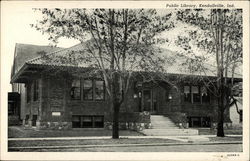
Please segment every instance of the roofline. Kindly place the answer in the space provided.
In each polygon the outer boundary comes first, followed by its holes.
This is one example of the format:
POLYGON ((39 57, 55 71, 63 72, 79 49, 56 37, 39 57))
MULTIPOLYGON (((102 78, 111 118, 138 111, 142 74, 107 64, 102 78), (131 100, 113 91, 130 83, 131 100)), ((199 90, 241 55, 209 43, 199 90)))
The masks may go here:
POLYGON ((16 83, 14 81, 20 76, 25 69, 27 69, 28 65, 25 63, 20 69, 17 73, 15 73, 11 79, 10 83, 16 83))
MULTIPOLYGON (((58 52, 65 51, 63 50, 68 50, 82 43, 79 43, 75 45, 68 48, 65 48, 61 49, 51 52, 45 54, 46 56, 54 54, 58 52)), ((42 55, 40 56, 39 56, 35 58, 31 59, 25 62, 28 62, 26 63, 32 62, 38 59, 42 58, 43 55, 42 55)))
MULTIPOLYGON (((90 67, 83 67, 75 66, 71 66, 55 65, 39 64, 33 64, 25 63, 17 73, 12 77, 11 82, 12 83, 14 83, 15 79, 22 74, 23 71, 27 69, 27 68, 31 66, 40 67, 57 67, 61 68, 59 67, 70 68, 74 68, 83 69, 83 70, 88 68, 90 67)), ((191 74, 187 74, 171 73, 164 73, 164 75, 168 75, 168 74, 172 76, 176 76, 189 77, 205 77, 216 78, 217 76, 200 75, 191 74)), ((234 77, 234 79, 243 80, 243 78, 241 77, 234 77)), ((136 72, 147 72, 145 71, 133 71, 136 72)), ((230 78, 232 77, 228 77, 226 78, 230 78)))

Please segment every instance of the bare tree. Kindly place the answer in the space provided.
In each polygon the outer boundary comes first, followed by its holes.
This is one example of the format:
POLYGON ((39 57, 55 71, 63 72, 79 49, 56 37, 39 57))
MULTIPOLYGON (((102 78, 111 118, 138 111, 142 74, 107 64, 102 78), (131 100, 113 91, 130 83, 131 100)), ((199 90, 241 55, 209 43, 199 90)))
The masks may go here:
POLYGON ((105 82, 105 86, 110 99, 113 111, 113 131, 112 138, 119 138, 119 113, 120 107, 126 97, 130 84, 135 72, 140 73, 147 71, 148 73, 153 72, 163 72, 164 59, 158 54, 159 50, 153 47, 152 39, 159 33, 172 27, 172 23, 167 22, 172 15, 168 13, 159 15, 156 10, 150 9, 138 9, 134 10, 128 9, 61 9, 57 8, 53 9, 35 9, 43 14, 43 18, 36 23, 33 27, 42 32, 50 35, 49 40, 56 44, 59 37, 65 37, 79 40, 83 45, 84 50, 68 53, 68 57, 63 56, 60 60, 61 61, 73 63, 77 65, 84 63, 86 67, 94 69, 90 71, 100 72, 105 82), (90 37, 90 40, 86 42, 86 37, 90 37))
MULTIPOLYGON (((208 71, 212 72, 215 69, 217 77, 216 82, 216 86, 214 86, 213 94, 217 97, 218 107, 217 111, 218 115, 217 136, 224 136, 223 122, 224 124, 224 113, 225 109, 229 108, 232 103, 230 102, 237 103, 233 95, 232 88, 234 83, 235 71, 236 67, 242 65, 242 10, 238 9, 229 10, 227 9, 217 9, 205 10, 199 9, 191 10, 187 9, 185 10, 179 10, 177 13, 177 19, 182 22, 191 26, 193 28, 186 31, 187 35, 180 35, 175 43, 182 49, 180 52, 182 55, 187 57, 186 65, 188 65, 189 69, 195 71, 200 71, 200 73, 204 75, 208 74, 208 71), (207 61, 212 58, 216 60, 211 60, 215 62, 214 69, 212 65, 207 65, 203 62, 209 62, 207 61), (202 54, 197 55, 196 49, 199 49, 202 54)), ((207 84, 214 84, 213 80, 206 79, 207 84)))

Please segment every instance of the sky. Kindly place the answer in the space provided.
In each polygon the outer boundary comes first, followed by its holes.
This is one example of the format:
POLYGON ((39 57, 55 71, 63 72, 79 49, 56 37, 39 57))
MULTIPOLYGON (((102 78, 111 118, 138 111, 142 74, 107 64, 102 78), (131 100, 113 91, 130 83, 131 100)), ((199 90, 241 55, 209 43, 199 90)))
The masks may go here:
MULTIPOLYGON (((11 68, 13 61, 14 51, 16 43, 28 44, 39 45, 49 45, 48 35, 44 35, 40 32, 30 26, 30 24, 35 24, 38 19, 41 19, 41 15, 33 10, 32 9, 33 6, 27 2, 24 6, 22 3, 12 2, 1 3, 1 63, 1 80, 9 93, 11 90, 10 80, 11 68)), ((190 26, 186 26, 182 24, 178 24, 177 27, 170 31, 164 33, 160 33, 161 37, 167 37, 169 41, 171 39, 173 44, 176 36, 182 34, 181 32, 185 32, 186 27, 187 28, 191 29, 190 26)), ((67 48, 79 43, 78 41, 71 39, 59 39, 58 47, 62 47, 67 48)), ((174 51, 179 50, 173 45, 164 45, 159 46, 174 51)), ((160 14, 165 14, 171 11, 162 9, 160 14)))
MULTIPOLYGON (((48 35, 42 35, 42 33, 38 31, 33 28, 31 28, 30 24, 35 23, 37 19, 41 18, 41 15, 33 10, 30 6, 10 5, 2 5, 1 10, 1 70, 2 74, 4 83, 4 84, 9 86, 5 86, 9 92, 11 91, 10 78, 11 68, 13 61, 14 51, 16 43, 31 44, 36 45, 49 45, 48 35)), ((70 39, 60 39, 57 47, 70 47, 80 42, 70 39)))
MULTIPOLYGON (((26 44, 41 45, 49 45, 48 35, 44 35, 40 32, 30 26, 30 24, 35 24, 37 20, 41 19, 42 15, 37 12, 33 11, 31 5, 23 5, 19 3, 9 4, 11 3, 2 4, 1 11, 1 48, 2 46, 1 53, 1 70, 5 87, 9 93, 11 90, 10 77, 12 64, 13 64, 15 44, 18 43, 26 44)), ((78 41, 71 39, 61 38, 56 46, 67 48, 79 43, 78 41)))

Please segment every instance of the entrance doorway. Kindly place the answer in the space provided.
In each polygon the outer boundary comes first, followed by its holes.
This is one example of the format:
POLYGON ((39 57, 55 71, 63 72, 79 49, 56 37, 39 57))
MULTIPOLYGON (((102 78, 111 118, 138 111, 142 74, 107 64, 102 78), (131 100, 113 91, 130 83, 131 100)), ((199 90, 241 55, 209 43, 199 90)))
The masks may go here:
POLYGON ((152 92, 154 91, 149 89, 147 90, 143 90, 143 100, 142 98, 143 106, 143 110, 146 111, 151 112, 149 113, 153 114, 157 112, 157 104, 156 93, 152 92))

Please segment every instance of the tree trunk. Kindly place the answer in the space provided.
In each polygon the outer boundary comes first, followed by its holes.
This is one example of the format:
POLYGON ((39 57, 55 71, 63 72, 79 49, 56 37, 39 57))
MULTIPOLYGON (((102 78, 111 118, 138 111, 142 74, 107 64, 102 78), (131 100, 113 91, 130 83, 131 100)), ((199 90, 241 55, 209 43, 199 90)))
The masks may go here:
POLYGON ((112 138, 115 139, 119 139, 119 110, 120 106, 119 103, 115 102, 113 102, 113 108, 114 110, 113 115, 113 119, 112 134, 112 138))
POLYGON ((114 139, 118 139, 119 137, 119 113, 122 100, 121 98, 122 96, 120 90, 120 86, 119 77, 118 73, 114 72, 113 74, 112 87, 112 97, 114 98, 111 98, 112 102, 113 110, 113 119, 112 134, 112 138, 114 139))
POLYGON ((217 132, 217 136, 220 137, 224 137, 225 136, 224 133, 223 122, 224 124, 224 106, 223 108, 222 104, 219 105, 218 118, 217 132))
POLYGON ((222 24, 224 19, 223 12, 221 9, 218 9, 216 13, 217 15, 217 19, 216 24, 217 32, 216 36, 217 38, 218 44, 216 44, 217 49, 216 52, 216 57, 218 57, 219 62, 217 62, 218 70, 218 78, 217 87, 219 91, 218 102, 218 113, 217 136, 220 137, 224 137, 224 130, 223 125, 224 121, 225 97, 225 93, 224 74, 224 59, 223 40, 223 29, 222 24))
POLYGON ((224 109, 225 101, 225 92, 223 78, 223 72, 221 71, 222 74, 220 75, 222 76, 220 80, 218 81, 220 81, 219 86, 219 90, 220 96, 218 98, 218 118, 217 131, 217 135, 218 137, 222 137, 226 136, 224 134, 224 126, 223 128, 224 120, 224 111, 225 107, 224 109))

